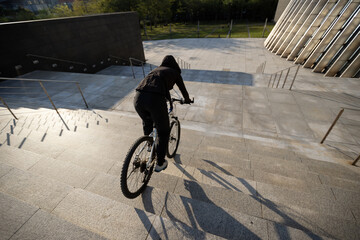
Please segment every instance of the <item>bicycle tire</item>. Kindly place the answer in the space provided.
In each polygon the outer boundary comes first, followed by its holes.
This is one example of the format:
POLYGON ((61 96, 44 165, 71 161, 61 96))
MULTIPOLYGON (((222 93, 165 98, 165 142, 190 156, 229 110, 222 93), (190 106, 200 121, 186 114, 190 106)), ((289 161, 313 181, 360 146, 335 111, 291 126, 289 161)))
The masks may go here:
MULTIPOLYGON (((147 173, 145 170, 142 173, 140 170, 140 166, 136 168, 133 157, 136 150, 140 145, 140 149, 143 146, 142 143, 147 144, 149 141, 152 145, 153 138, 148 136, 143 136, 137 139, 129 150, 125 158, 122 169, 121 173, 120 180, 121 189, 125 197, 132 199, 137 197, 143 192, 147 185, 149 181, 153 171, 153 165, 147 173), (140 176, 140 181, 142 178, 142 181, 138 187, 135 187, 135 190, 130 189, 130 185, 128 173, 129 167, 132 167, 130 174, 138 172, 140 176), (134 163, 131 165, 129 164, 134 163)), ((142 159, 145 163, 148 158, 147 154, 151 155, 146 149, 140 154, 144 153, 146 156, 141 156, 140 162, 142 159)), ((139 180, 139 175, 136 179, 139 180)))
POLYGON ((181 130, 180 125, 180 121, 176 119, 175 119, 171 122, 170 127, 170 132, 168 145, 167 150, 167 157, 169 158, 173 158, 176 154, 179 144, 180 140, 180 136, 181 130))

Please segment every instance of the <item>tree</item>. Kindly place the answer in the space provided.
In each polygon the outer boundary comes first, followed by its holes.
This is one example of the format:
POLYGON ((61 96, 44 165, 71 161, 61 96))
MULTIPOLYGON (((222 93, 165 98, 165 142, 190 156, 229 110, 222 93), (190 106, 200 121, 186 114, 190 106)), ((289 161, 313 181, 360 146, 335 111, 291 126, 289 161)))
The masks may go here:
POLYGON ((67 6, 69 5, 63 4, 59 4, 57 5, 53 8, 52 8, 51 12, 53 17, 68 17, 72 15, 72 10, 67 6))

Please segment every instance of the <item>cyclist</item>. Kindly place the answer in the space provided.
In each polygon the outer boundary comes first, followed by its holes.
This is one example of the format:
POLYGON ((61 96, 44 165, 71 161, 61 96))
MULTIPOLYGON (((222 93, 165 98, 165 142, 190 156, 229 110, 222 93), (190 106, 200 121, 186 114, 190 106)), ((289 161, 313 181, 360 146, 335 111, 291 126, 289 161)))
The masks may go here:
POLYGON ((175 59, 171 54, 164 57, 164 58, 160 66, 149 73, 139 84, 136 89, 136 94, 134 100, 134 106, 139 116, 141 117, 143 125, 143 131, 145 135, 149 135, 152 132, 154 124, 158 132, 158 142, 155 143, 156 149, 157 164, 154 171, 159 172, 167 168, 168 163, 165 157, 169 136, 170 127, 166 100, 170 101, 170 107, 172 110, 172 104, 169 90, 170 91, 176 83, 184 98, 184 103, 191 103, 190 99, 181 75, 181 70, 175 59))

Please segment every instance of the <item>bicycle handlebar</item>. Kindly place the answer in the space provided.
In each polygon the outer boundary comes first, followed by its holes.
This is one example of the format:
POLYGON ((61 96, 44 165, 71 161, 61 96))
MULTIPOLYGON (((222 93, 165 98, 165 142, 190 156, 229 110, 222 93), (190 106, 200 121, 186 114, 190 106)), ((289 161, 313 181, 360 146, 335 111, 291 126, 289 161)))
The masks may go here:
POLYGON ((179 102, 180 104, 189 104, 194 103, 194 98, 189 102, 191 103, 185 103, 184 100, 185 99, 180 99, 172 98, 172 102, 179 102))

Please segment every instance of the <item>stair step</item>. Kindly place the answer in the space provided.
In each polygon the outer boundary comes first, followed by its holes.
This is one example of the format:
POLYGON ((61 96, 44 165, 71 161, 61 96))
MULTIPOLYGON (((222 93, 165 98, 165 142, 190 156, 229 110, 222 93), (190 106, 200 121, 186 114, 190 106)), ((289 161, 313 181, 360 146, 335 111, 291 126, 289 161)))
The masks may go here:
POLYGON ((20 201, 10 196, 0 192, 0 214, 1 218, 0 225, 0 234, 2 239, 10 239, 23 225, 25 223, 38 211, 38 207, 32 206, 22 201, 20 201))
POLYGON ((37 206, 47 211, 51 212, 63 198, 73 190, 73 188, 66 184, 50 179, 40 176, 36 176, 30 173, 14 168, 9 172, 5 175, 0 178, 0 191, 4 193, 22 200, 32 205, 37 206))
MULTIPOLYGON (((110 189, 107 191, 112 191, 113 193, 116 188, 119 192, 118 178, 119 179, 117 175, 116 177, 112 177, 116 180, 112 180, 113 182, 113 184, 107 184, 109 183, 103 184, 105 183, 100 183, 98 188, 102 189, 105 185, 106 186, 110 189), (117 184, 114 186, 115 182, 117 184)), ((202 195, 207 197, 201 199, 201 201, 199 202, 209 202, 213 203, 213 199, 210 200, 208 196, 208 195, 202 195), (204 201, 204 199, 208 199, 208 201, 204 201)), ((96 181, 97 176, 91 183, 87 189, 88 190, 94 189, 93 188, 93 187, 96 181)), ((192 182, 191 184, 188 182, 186 183, 188 187, 189 188, 189 184, 192 185, 194 185, 193 184, 198 186, 199 184, 195 182, 192 182)), ((191 193, 198 193, 200 192, 195 190, 197 189, 193 189, 193 191, 189 191, 189 189, 187 191, 191 193)), ((158 199, 165 199, 164 196, 164 192, 159 198, 155 198, 158 199)), ((245 206, 249 206, 248 202, 245 201, 246 204, 245 205, 243 201, 243 204, 241 205, 245 206)), ((223 194, 214 193, 214 196, 220 196, 223 194)), ((205 188, 206 192, 210 192, 212 191, 208 188, 205 188)), ((194 202, 194 200, 190 199, 186 199, 186 201, 194 202)), ((216 232, 215 233, 220 234, 225 234, 227 233, 220 232, 216 232)), ((230 236, 226 235, 219 235, 227 238, 230 236)), ((180 222, 184 222, 185 221, 184 219, 180 219, 180 222)), ((186 225, 187 223, 189 226, 193 226, 191 225, 189 225, 191 223, 185 222, 186 225)), ((28 182, 35 182, 30 180, 32 179, 28 179, 28 182)), ((181 199, 184 199, 184 196, 180 195, 178 196, 181 196, 181 199)), ((153 177, 152 182, 155 180, 156 183, 156 176, 155 179, 153 177)), ((159 210, 161 207, 161 210, 158 211, 160 211, 162 210, 161 206, 161 203, 159 208, 158 206, 159 210)), ((257 204, 259 205, 260 204, 258 203, 262 201, 257 200, 258 202, 257 204)), ((148 210, 149 209, 149 205, 148 207, 144 210, 148 210)), ((196 203, 196 205, 198 204, 202 204, 204 203, 196 203)), ((258 212, 260 212, 260 211, 259 206, 257 208, 259 209, 258 212)), ((195 199, 197 199, 196 197, 192 196, 195 199)), ((184 183, 185 189, 186 191, 186 187, 184 183)), ((229 191, 232 192, 233 194, 236 192, 229 191)), ((250 199, 252 199, 248 197, 248 201, 250 199)), ((228 215, 224 213, 226 217, 228 215)), ((173 170, 173 172, 174 172, 176 173, 177 172, 173 170)), ((154 176, 155 176, 158 174, 154 174, 154 176)), ((39 177, 34 177, 35 179, 39 177)), ((202 189, 204 188, 200 187, 200 189, 202 189)), ((252 201, 255 202, 256 199, 252 201)), ((218 202, 217 202, 214 204, 218 204, 218 202)), ((239 194, 243 194, 244 195, 243 193, 239 193, 239 194)), ((184 181, 186 182, 186 180, 182 180, 184 181)), ((160 195, 156 195, 157 197, 160 195)), ((175 195, 175 199, 177 198, 175 195)), ((352 226, 351 224, 348 226, 352 226)), ((177 192, 178 190, 174 191, 177 192)), ((237 208, 236 213, 238 210, 237 208)), ((27 175, 25 174, 24 174, 22 175, 27 175)), ((158 179, 161 180, 161 178, 158 179)), ((180 184, 179 184, 177 185, 182 185, 180 184)), ((168 193, 167 193, 165 194, 170 194, 168 193)), ((209 195, 210 197, 211 195, 211 194, 209 195)), ((153 197, 150 198, 153 199, 153 197)), ((200 197, 197 198, 201 198, 202 197, 200 197)), ((141 200, 144 201, 144 199, 141 200)), ((342 213, 341 217, 343 215, 342 213)), ((210 233, 214 233, 215 232, 213 232, 210 233)), ((111 179, 111 176, 109 176, 110 177, 111 179)), ((204 185, 203 185, 202 186, 206 186, 204 185)), ((246 232, 245 229, 244 231, 246 232)), ((162 175, 164 175, 163 173, 162 175)), ((167 180, 166 182, 168 182, 167 180)), ((2 186, 1 184, 0 186, 2 186)), ((254 193, 253 195, 255 195, 254 193)), ((106 197, 108 197, 107 195, 106 197)), ((116 200, 118 200, 117 198, 116 200)), ((218 211, 220 211, 219 209, 218 211)), ((173 214, 175 213, 171 213, 173 214)), ((172 216, 174 215, 170 215, 172 216)), ((204 228, 203 230, 205 230, 204 228)), ((171 167, 170 168, 171 170, 171 167)), ((31 169, 30 170, 31 172, 31 169)), ((190 187, 191 189, 191 186, 190 187)), ((249 210, 250 212, 250 209, 249 210)), ((177 220, 177 217, 176 218, 177 220)))
MULTIPOLYGON (((148 234, 151 229, 153 224, 159 229, 159 224, 163 221, 159 216, 134 208, 127 205, 86 191, 79 189, 75 189, 54 209, 53 213, 62 218, 77 225, 91 230, 111 239, 143 239, 147 238, 148 234)), ((196 235, 205 236, 211 239, 217 239, 217 237, 208 233, 204 233, 196 229, 190 229, 190 227, 185 227, 181 224, 180 229, 187 229, 187 231, 194 232, 196 235)), ((181 239, 187 234, 181 233, 181 239)), ((172 232, 179 234, 179 230, 175 231, 172 232)), ((157 233, 152 232, 151 236, 157 233)))
POLYGON ((90 231, 65 221, 37 207, 32 206, 15 198, 0 192, 0 201, 1 205, 0 214, 2 217, 2 221, 0 222, 1 236, 4 239, 66 239, 70 238, 75 239, 97 239, 105 240, 105 238, 90 231))

